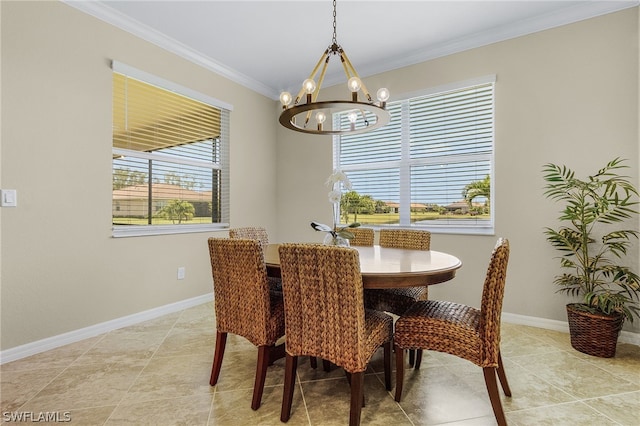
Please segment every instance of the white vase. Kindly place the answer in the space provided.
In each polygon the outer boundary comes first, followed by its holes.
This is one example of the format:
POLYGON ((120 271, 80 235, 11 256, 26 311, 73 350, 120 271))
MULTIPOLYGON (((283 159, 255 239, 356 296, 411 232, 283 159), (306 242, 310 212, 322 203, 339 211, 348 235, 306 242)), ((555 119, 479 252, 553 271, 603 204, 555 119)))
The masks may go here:
POLYGON ((339 236, 334 236, 330 233, 328 231, 324 239, 323 244, 326 245, 344 246, 349 247, 350 245, 349 240, 339 236))

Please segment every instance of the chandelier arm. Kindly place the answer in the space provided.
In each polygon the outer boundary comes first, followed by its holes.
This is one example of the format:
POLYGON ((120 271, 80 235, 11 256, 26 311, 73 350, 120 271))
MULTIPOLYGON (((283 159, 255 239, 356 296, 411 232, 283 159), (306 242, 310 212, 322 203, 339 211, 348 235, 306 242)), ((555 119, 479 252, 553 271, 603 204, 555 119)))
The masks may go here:
POLYGON ((361 82, 361 89, 364 94, 370 103, 371 101, 372 103, 372 98, 365 85, 352 64, 347 55, 343 50, 341 55, 344 59, 347 67, 351 69, 353 72, 354 76, 359 78, 361 82))
MULTIPOLYGON (((347 82, 351 77, 356 76, 357 78, 357 75, 352 75, 348 66, 347 62, 344 57, 344 52, 341 52, 340 57, 341 62, 346 76, 347 82)), ((353 70, 354 72, 356 71, 354 70, 353 70)))
POLYGON ((313 79, 315 75, 320 67, 322 63, 322 62, 328 60, 326 59, 330 54, 330 50, 328 47, 323 53, 314 68, 309 77, 309 79, 313 79))
MULTIPOLYGON (((312 102, 316 102, 326 72, 331 55, 327 54, 317 85, 312 97, 312 102)), ((312 111, 311 110, 307 112, 304 127, 306 128, 311 116, 312 111)))
POLYGON ((325 76, 330 58, 330 54, 329 56, 328 54, 324 65, 321 72, 320 76, 318 80, 316 91, 314 95, 313 101, 315 102, 316 101, 325 76))
MULTIPOLYGON (((330 55, 330 50, 326 49, 324 53, 321 56, 314 68, 309 77, 309 79, 313 79, 323 61, 326 61, 330 55)), ((294 105, 298 103, 302 97, 305 91, 304 87, 302 87, 298 93, 295 100, 294 105)))
POLYGON ((301 88, 296 97, 294 103, 294 105, 297 105, 299 102, 305 90, 304 88, 305 87, 301 88))
POLYGON ((370 94, 364 83, 361 79, 361 89, 369 102, 372 102, 372 99, 370 94))

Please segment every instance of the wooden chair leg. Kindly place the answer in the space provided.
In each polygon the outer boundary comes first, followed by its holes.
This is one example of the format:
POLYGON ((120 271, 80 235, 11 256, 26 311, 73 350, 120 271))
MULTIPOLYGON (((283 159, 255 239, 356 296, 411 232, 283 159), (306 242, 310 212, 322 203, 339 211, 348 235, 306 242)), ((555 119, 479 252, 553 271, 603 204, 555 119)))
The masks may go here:
POLYGON ((384 352, 384 365, 385 383, 385 387, 387 391, 391 391, 391 349, 392 343, 390 341, 385 343, 383 348, 384 352))
POLYGON ((258 347, 258 358, 256 368, 254 387, 251 408, 256 411, 260 407, 268 365, 269 365, 270 353, 272 346, 263 345, 258 347))
POLYGON ((364 384, 364 372, 351 373, 351 398, 350 413, 349 426, 356 426, 360 425, 361 413, 364 394, 363 390, 364 384))
POLYGON ((412 367, 414 367, 415 363, 415 350, 411 349, 408 350, 409 354, 409 365, 412 367))
POLYGON ((419 369, 420 368, 423 352, 423 350, 421 349, 417 349, 416 352, 415 366, 414 367, 415 369, 419 369))
MULTIPOLYGON (((352 373, 347 372, 349 371, 344 370, 346 378, 348 382, 350 387, 352 386, 352 373)), ((363 390, 362 397, 362 407, 365 407, 365 397, 364 392, 363 390)))
POLYGON ((323 368, 325 372, 330 372, 331 366, 331 362, 323 359, 322 361, 323 363, 323 368))
POLYGON ((404 368, 404 350, 397 345, 394 345, 394 349, 396 358, 396 384, 395 401, 400 402, 403 388, 404 368))
POLYGON ((212 371, 210 379, 210 385, 213 386, 217 383, 219 376, 224 355, 226 345, 227 333, 217 331, 215 349, 214 358, 212 367, 212 371))
POLYGON ((314 357, 309 357, 310 364, 311 368, 316 369, 317 367, 317 359, 314 357))
POLYGON ((290 418, 295 380, 298 358, 287 354, 285 362, 285 373, 283 397, 281 411, 281 422, 287 422, 290 418))
POLYGON ((512 396, 510 388, 508 383, 501 356, 501 352, 498 352, 498 367, 497 371, 498 377, 499 379, 505 395, 510 397, 512 396))
POLYGON ((507 425, 500 398, 497 384, 496 375, 497 375, 496 368, 490 367, 484 367, 483 370, 485 382, 491 403, 498 426, 505 426, 507 425))

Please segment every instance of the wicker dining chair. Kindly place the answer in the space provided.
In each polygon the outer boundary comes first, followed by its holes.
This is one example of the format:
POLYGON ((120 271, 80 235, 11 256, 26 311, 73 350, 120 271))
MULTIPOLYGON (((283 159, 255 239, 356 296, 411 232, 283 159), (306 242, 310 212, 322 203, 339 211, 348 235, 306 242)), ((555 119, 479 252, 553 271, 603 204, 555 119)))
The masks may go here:
MULTIPOLYGON (((390 289, 366 289, 364 293, 364 299, 365 307, 372 309, 389 312, 397 315, 401 315, 412 306, 415 301, 428 299, 428 286, 419 286, 415 287, 390 289)), ((379 245, 383 247, 409 249, 430 251, 431 232, 423 230, 391 229, 380 229, 379 245)), ((416 359, 421 359, 422 354, 421 350, 415 351, 411 350, 409 353, 409 365, 414 366, 416 359)))
POLYGON ((402 394, 404 370, 403 349, 418 349, 431 350, 448 353, 467 360, 483 368, 485 383, 498 425, 507 425, 500 398, 496 380, 497 374, 505 395, 511 396, 500 352, 500 322, 509 253, 509 241, 501 238, 497 242, 491 257, 484 284, 480 309, 452 302, 430 300, 417 302, 395 322, 394 347, 396 355, 396 385, 395 400, 399 402, 402 394))
MULTIPOLYGON (((374 246, 374 236, 375 238, 374 230, 371 228, 355 227, 357 228, 350 228, 348 231, 352 233, 354 237, 348 241, 350 241, 350 246, 374 246)), ((323 360, 323 367, 325 371, 329 372, 331 368, 330 362, 323 360)), ((317 361, 315 357, 310 357, 310 364, 312 368, 317 368, 317 361)))
POLYGON ((265 228, 261 227, 240 227, 236 228, 229 228, 229 237, 235 239, 252 239, 260 241, 263 248, 269 244, 269 240, 267 232, 265 228))
POLYGON ((210 386, 216 385, 221 369, 228 332, 244 337, 258 348, 258 356, 251 408, 256 411, 260 406, 267 369, 274 361, 284 356, 284 345, 275 346, 278 339, 284 336, 284 308, 282 293, 270 292, 261 243, 253 239, 243 239, 209 238, 208 242, 212 271, 217 332, 214 358, 210 380, 210 386))
MULTIPOLYGON (((269 243, 268 233, 264 227, 238 227, 238 228, 229 228, 229 237, 233 239, 250 239, 257 240, 261 243, 263 250, 269 243)), ((278 277, 268 277, 270 290, 277 292, 282 292, 281 279, 278 277)))
POLYGON ((348 232, 350 232, 355 236, 350 240, 350 246, 374 246, 374 229, 370 228, 357 227, 348 229, 348 232))
POLYGON ((365 310, 363 302, 363 289, 358 252, 354 248, 320 245, 291 243, 280 245, 279 252, 284 293, 286 344, 285 380, 281 416, 283 423, 290 419, 298 356, 310 356, 328 360, 346 371, 351 386, 350 425, 359 425, 363 399, 364 373, 371 358, 380 346, 384 346, 385 389, 391 390, 391 360, 392 318, 384 312, 365 310))
MULTIPOLYGON (((427 300, 428 296, 428 287, 424 286, 415 287, 396 289, 366 289, 364 296, 365 306, 370 309, 385 311, 398 315, 403 314, 416 300, 427 300)), ((430 250, 430 246, 431 232, 422 230, 388 229, 380 229, 379 245, 383 247, 408 249, 415 250, 430 250)))

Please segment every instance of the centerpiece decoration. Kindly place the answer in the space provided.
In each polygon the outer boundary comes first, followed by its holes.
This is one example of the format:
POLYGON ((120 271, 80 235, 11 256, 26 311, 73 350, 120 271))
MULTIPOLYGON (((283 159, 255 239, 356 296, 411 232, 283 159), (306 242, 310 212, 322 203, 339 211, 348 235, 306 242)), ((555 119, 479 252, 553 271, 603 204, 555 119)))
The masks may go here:
POLYGON ((352 189, 352 185, 346 174, 342 171, 337 169, 330 175, 325 183, 330 189, 328 196, 328 200, 333 206, 333 227, 323 224, 315 222, 311 222, 311 227, 317 231, 322 231, 327 233, 324 240, 324 244, 329 245, 349 246, 349 240, 355 237, 352 233, 347 230, 351 228, 359 227, 361 223, 355 222, 343 226, 339 226, 340 220, 340 207, 343 189, 348 191, 352 189))

